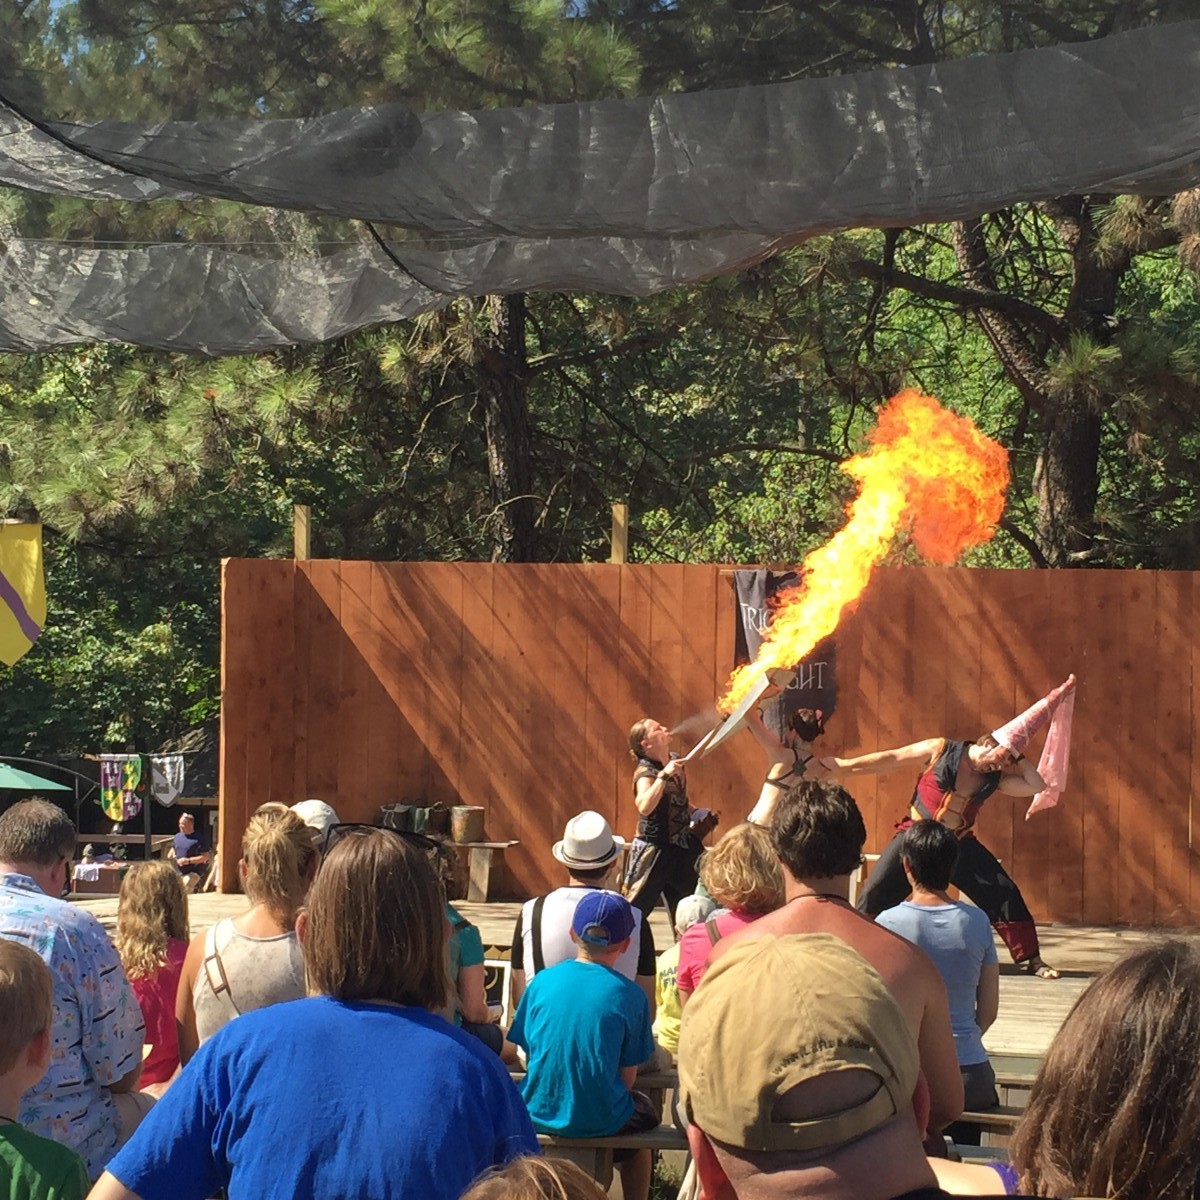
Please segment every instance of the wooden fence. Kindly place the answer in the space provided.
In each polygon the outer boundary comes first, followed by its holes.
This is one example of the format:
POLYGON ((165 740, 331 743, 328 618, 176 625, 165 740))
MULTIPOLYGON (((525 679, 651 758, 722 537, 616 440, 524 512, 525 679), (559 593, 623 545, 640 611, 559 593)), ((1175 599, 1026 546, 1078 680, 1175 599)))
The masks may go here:
MULTIPOLYGON (((674 726, 712 704, 732 668, 735 610, 731 572, 713 565, 518 565, 229 560, 223 570, 221 848, 224 862, 234 862, 248 814, 264 801, 320 797, 334 804, 343 820, 373 820, 381 804, 401 799, 484 805, 488 838, 521 840, 510 860, 510 891, 527 896, 562 879, 549 850, 572 813, 595 807, 628 837, 635 828, 626 740, 629 724, 646 713, 674 726)), ((1192 803, 1200 769, 1193 692, 1194 574, 1108 571, 998 571, 907 567, 882 569, 837 633, 838 705, 826 735, 826 752, 857 753, 940 734, 969 737, 1005 721, 1073 670, 1079 677, 1070 785, 1058 808, 1024 821, 1025 801, 990 800, 979 832, 1020 884, 1037 918, 1100 924, 1189 924, 1200 915, 1200 862, 1192 847, 1192 803)), ((693 801, 722 811, 727 826, 749 811, 763 774, 762 751, 743 733, 689 771, 693 801)), ((873 850, 884 845, 912 790, 910 773, 855 782, 873 850)))

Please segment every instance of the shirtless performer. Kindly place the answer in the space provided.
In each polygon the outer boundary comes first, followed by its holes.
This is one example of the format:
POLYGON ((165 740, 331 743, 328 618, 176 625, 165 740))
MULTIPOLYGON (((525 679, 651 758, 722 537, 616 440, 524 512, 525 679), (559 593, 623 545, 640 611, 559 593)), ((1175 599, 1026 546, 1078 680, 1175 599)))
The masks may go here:
POLYGON ((755 709, 746 716, 747 727, 767 753, 769 765, 757 802, 746 819, 750 823, 769 824, 777 802, 786 790, 803 780, 821 781, 836 777, 848 761, 831 756, 816 757, 813 743, 824 734, 824 717, 820 710, 801 708, 791 713, 783 742, 766 725, 760 709, 755 709))

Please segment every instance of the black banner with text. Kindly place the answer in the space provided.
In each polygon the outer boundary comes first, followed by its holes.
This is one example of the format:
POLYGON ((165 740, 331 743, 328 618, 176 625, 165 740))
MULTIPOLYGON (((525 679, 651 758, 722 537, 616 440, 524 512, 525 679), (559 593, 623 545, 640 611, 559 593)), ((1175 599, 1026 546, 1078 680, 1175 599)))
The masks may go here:
MULTIPOLYGON (((796 673, 794 682, 778 696, 764 702, 762 710, 766 725, 781 737, 789 716, 798 708, 819 709, 827 720, 836 708, 836 638, 832 635, 818 644, 799 664, 789 664, 796 673)), ((796 571, 781 572, 760 569, 735 571, 736 594, 738 609, 735 639, 735 665, 751 661, 757 653, 781 594, 799 583, 800 575, 796 571)))

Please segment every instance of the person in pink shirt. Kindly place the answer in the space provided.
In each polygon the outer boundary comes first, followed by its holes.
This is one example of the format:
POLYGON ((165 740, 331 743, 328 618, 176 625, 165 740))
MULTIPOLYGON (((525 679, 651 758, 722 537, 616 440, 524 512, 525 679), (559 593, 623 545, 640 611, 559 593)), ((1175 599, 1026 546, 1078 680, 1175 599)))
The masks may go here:
POLYGON ((179 1070, 180 1062, 175 1010, 177 989, 189 939, 187 900, 180 875, 170 863, 158 859, 134 864, 122 880, 119 896, 115 944, 143 1015, 148 1053, 144 1059, 140 1083, 143 1089, 160 1094, 179 1070))
POLYGON ((763 825, 743 823, 731 828, 711 849, 706 850, 699 863, 699 877, 704 888, 723 911, 688 929, 681 938, 676 982, 682 1007, 699 985, 712 948, 722 938, 750 924, 762 916, 779 908, 784 902, 784 885, 778 858, 774 852, 769 831, 763 825))

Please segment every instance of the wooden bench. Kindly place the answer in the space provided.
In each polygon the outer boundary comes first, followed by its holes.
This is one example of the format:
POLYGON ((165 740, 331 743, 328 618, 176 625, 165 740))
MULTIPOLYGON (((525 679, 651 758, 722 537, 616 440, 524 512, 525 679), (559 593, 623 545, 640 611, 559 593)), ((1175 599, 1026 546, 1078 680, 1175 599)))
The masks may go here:
MULTIPOLYGON (((637 1090, 648 1093, 678 1090, 678 1071, 673 1068, 660 1071, 646 1072, 637 1075, 634 1086, 637 1090)), ((511 1079, 518 1083, 524 1079, 526 1072, 519 1067, 511 1067, 510 1072, 511 1079)))
POLYGON ((463 852, 467 860, 468 884, 468 893, 466 899, 470 902, 485 902, 491 899, 490 893, 493 865, 502 871, 505 851, 518 844, 517 840, 497 842, 475 842, 451 843, 458 850, 463 852))
POLYGON ((958 1121, 978 1126, 981 1131, 981 1141, 984 1148, 991 1149, 1006 1147, 1015 1128, 1025 1112, 1024 1105, 1002 1104, 994 1108, 983 1111, 964 1111, 958 1121))
POLYGON ((983 1164, 990 1162, 1007 1162, 1009 1155, 1006 1147, 962 1145, 952 1143, 951 1147, 953 1151, 951 1157, 963 1162, 983 1164))
POLYGON ((608 1137, 588 1139, 564 1138, 549 1134, 538 1134, 538 1141, 548 1156, 565 1159, 578 1165, 602 1187, 607 1189, 612 1182, 614 1171, 613 1150, 635 1149, 648 1149, 652 1151, 687 1151, 687 1136, 670 1124, 662 1124, 654 1129, 635 1134, 616 1134, 608 1137))

